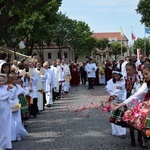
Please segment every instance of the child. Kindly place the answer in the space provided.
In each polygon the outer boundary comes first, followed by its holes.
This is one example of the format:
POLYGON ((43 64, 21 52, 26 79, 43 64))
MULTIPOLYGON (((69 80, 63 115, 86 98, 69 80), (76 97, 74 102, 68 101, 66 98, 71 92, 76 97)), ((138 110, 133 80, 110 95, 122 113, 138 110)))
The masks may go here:
POLYGON ((9 100, 9 99, 13 100, 14 98, 14 97, 16 90, 14 87, 14 85, 10 84, 9 83, 8 88, 5 84, 6 76, 5 74, 0 74, 0 149, 5 149, 3 148, 10 149, 12 148, 11 137, 11 123, 12 117, 11 106, 9 100))
MULTIPOLYGON (((149 86, 150 88, 150 64, 144 64, 143 70, 142 73, 143 71, 143 76, 145 80, 145 81, 142 85, 138 90, 137 92, 136 92, 123 102, 119 104, 115 104, 113 109, 115 110, 119 108, 128 104, 133 103, 133 100, 137 102, 133 104, 136 106, 136 104, 137 104, 139 100, 143 102, 144 100, 149 102, 150 100, 150 93, 149 88, 150 90, 149 86)), ((147 140, 144 138, 143 144, 142 146, 144 150, 146 150, 146 149, 148 150, 148 144, 147 140)), ((143 121, 145 118, 144 116, 142 121, 141 119, 141 122, 145 122, 143 121)), ((144 101, 143 105, 145 103, 144 101)))
MULTIPOLYGON (((25 94, 27 94, 29 93, 24 91, 24 94, 22 93, 18 95, 18 98, 21 105, 21 116, 23 125, 24 125, 25 127, 29 124, 25 121, 28 120, 29 116, 29 111, 28 102, 26 98, 25 94)), ((23 84, 23 83, 21 79, 21 76, 18 76, 17 78, 17 82, 22 88, 23 84)))
MULTIPOLYGON (((20 108, 14 112, 12 112, 12 116, 11 131, 11 137, 12 139, 10 140, 15 141, 20 141, 22 137, 24 137, 28 135, 28 133, 25 129, 22 123, 21 116, 20 108)), ((21 86, 17 84, 17 77, 16 73, 10 73, 8 77, 8 83, 10 83, 14 85, 17 90, 16 91, 15 96, 13 101, 11 100, 10 99, 11 107, 16 106, 20 103, 19 102, 18 95, 22 93, 23 93, 24 95, 25 91, 21 86)))
MULTIPOLYGON (((126 72, 127 74, 125 78, 126 83, 127 97, 125 98, 128 98, 138 90, 141 86, 141 81, 142 81, 139 75, 137 74, 136 73, 136 65, 132 62, 130 62, 126 64, 126 72)), ((131 146, 135 146, 136 145, 135 140, 134 128, 133 127, 129 127, 130 135, 131 142, 131 146)), ((138 130, 138 137, 137 139, 140 146, 142 145, 142 136, 141 131, 138 130)), ((134 104, 135 103, 130 103, 132 104, 128 105, 128 109, 132 109, 134 104)))
MULTIPOLYGON (((114 101, 116 101, 120 103, 126 99, 125 81, 123 77, 122 76, 121 72, 118 71, 120 70, 116 68, 115 71, 112 72, 113 78, 108 81, 106 86, 106 90, 109 92, 110 96, 109 100, 114 101)), ((126 128, 124 128, 120 126, 116 125, 113 123, 111 123, 112 129, 112 135, 120 136, 120 138, 125 138, 126 132, 126 128)))

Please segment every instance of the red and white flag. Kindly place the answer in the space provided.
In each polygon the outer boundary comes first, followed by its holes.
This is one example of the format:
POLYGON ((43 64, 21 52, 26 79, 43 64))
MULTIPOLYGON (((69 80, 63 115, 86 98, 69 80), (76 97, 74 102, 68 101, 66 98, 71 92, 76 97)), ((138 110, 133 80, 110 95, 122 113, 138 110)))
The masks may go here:
POLYGON ((136 37, 132 31, 131 35, 133 42, 136 38, 136 37))
POLYGON ((136 37, 133 31, 132 27, 131 26, 132 34, 131 32, 131 37, 133 41, 137 38, 136 37))

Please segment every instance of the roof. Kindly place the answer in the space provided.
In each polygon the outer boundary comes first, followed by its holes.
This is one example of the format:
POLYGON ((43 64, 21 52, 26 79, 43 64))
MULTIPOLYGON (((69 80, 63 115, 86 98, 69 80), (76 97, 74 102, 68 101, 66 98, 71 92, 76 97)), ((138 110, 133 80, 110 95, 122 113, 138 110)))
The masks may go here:
POLYGON ((106 32, 104 33, 93 33, 92 37, 94 37, 98 39, 100 39, 107 38, 108 40, 111 39, 117 39, 117 41, 128 41, 127 37, 124 35, 125 36, 121 35, 121 32, 106 32))

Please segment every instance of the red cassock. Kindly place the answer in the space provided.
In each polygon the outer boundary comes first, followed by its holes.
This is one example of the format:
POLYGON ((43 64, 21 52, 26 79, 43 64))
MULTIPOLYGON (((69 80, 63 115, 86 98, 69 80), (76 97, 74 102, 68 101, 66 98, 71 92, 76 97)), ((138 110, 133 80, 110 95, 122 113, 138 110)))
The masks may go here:
POLYGON ((70 67, 71 76, 72 78, 70 82, 70 85, 75 85, 75 86, 79 85, 80 81, 79 73, 76 65, 71 64, 69 67, 70 67))

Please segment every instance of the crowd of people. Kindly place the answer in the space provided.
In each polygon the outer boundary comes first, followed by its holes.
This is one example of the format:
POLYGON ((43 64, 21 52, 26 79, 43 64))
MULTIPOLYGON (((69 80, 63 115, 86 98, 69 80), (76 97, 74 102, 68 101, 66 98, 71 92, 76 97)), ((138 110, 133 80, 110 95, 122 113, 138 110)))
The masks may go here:
POLYGON ((149 122, 150 108, 150 100, 149 89, 150 83, 149 85, 150 79, 150 60, 142 55, 140 55, 138 59, 137 59, 136 55, 132 55, 131 57, 127 56, 124 61, 120 61, 120 63, 116 63, 118 62, 114 60, 112 64, 108 63, 107 67, 110 69, 106 71, 112 72, 112 76, 109 80, 107 74, 106 76, 106 80, 108 80, 105 87, 109 94, 109 99, 105 101, 105 106, 111 105, 112 107, 111 115, 109 119, 111 123, 112 131, 112 135, 115 136, 119 136, 119 137, 124 139, 126 136, 126 128, 129 128, 131 142, 130 145, 132 146, 136 146, 136 138, 138 143, 144 150, 148 149, 148 142, 150 135, 148 134, 150 130, 149 122), (135 131, 137 131, 137 139, 135 136, 135 131))
MULTIPOLYGON (((140 90, 145 92, 142 93, 147 93, 150 79, 147 77, 150 69, 150 61, 141 54, 138 61, 135 54, 131 57, 127 56, 125 59, 118 62, 116 60, 112 61, 107 60, 103 63, 94 61, 91 57, 85 62, 79 62, 75 63, 72 61, 69 63, 64 60, 59 60, 61 59, 54 60, 50 63, 49 61, 41 62, 39 57, 35 54, 27 59, 21 60, 13 60, 13 62, 7 62, 7 53, 1 53, 0 56, 0 119, 0 138, 0 149, 12 149, 12 141, 21 141, 22 138, 28 135, 25 127, 28 126, 28 119, 32 118, 36 118, 38 114, 46 108, 44 107, 53 107, 55 101, 61 98, 67 98, 71 87, 80 85, 87 86, 87 89, 90 90, 94 89, 94 85, 106 85, 106 89, 110 95, 109 102, 114 103, 114 111, 118 109, 123 105, 125 105, 131 102, 131 97, 133 97, 138 101, 140 96, 134 95, 140 90), (144 86, 143 90, 143 84, 147 84, 144 86), (129 98, 130 100, 126 99, 129 98)), ((112 134, 124 138, 126 134, 126 128, 119 126, 112 122, 112 134)), ((147 148, 147 141, 142 139, 143 134, 139 128, 138 131, 138 140, 139 144, 145 148, 147 148)), ((135 127, 131 126, 129 127, 131 138, 131 146, 135 146, 135 142, 134 131, 135 127)), ((130 103, 133 105, 127 107, 131 109, 138 103, 130 103)))

